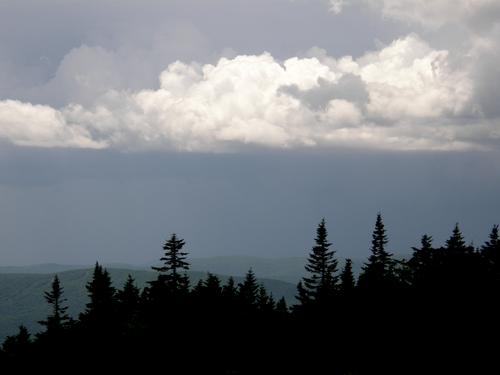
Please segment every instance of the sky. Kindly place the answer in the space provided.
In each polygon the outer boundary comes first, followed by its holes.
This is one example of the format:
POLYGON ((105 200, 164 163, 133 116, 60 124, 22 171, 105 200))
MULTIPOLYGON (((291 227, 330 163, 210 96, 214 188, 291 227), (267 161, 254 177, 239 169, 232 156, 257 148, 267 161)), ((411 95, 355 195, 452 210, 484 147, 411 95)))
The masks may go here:
POLYGON ((186 239, 191 256, 246 255, 275 257, 306 256, 312 246, 316 225, 325 216, 334 248, 341 257, 367 257, 376 214, 381 211, 388 230, 390 250, 397 254, 408 254, 424 232, 433 235, 437 245, 442 244, 458 221, 467 239, 479 247, 500 217, 500 2, 496 0, 218 0, 150 1, 0 0, 0 264, 123 262, 144 264, 160 257, 162 242, 174 231, 186 239))

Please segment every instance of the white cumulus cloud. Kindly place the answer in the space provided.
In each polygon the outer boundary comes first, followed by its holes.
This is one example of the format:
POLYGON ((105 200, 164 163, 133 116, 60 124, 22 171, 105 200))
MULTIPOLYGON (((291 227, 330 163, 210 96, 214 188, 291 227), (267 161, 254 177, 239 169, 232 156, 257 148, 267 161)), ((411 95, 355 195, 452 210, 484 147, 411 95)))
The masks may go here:
MULTIPOLYGON (((456 68, 449 61, 449 52, 432 48, 414 33, 356 59, 348 56, 336 60, 319 48, 312 49, 306 57, 294 57, 280 62, 268 53, 258 55, 241 55, 234 58, 222 58, 215 64, 173 62, 159 75, 159 88, 144 90, 109 90, 84 103, 73 103, 58 109, 10 100, 0 102, 0 137, 15 144, 48 147, 107 147, 125 150, 168 150, 224 152, 249 147, 291 148, 296 147, 358 147, 397 150, 408 150, 484 148, 497 131, 495 121, 484 121, 474 102, 474 87, 467 67, 456 68)), ((109 56, 104 50, 102 56, 109 56)))
POLYGON ((29 146, 52 147, 74 147, 97 148, 105 147, 104 143, 98 142, 92 139, 88 131, 84 128, 77 124, 68 123, 62 113, 48 106, 34 105, 12 100, 0 101, 0 138, 7 139, 18 145, 29 146))

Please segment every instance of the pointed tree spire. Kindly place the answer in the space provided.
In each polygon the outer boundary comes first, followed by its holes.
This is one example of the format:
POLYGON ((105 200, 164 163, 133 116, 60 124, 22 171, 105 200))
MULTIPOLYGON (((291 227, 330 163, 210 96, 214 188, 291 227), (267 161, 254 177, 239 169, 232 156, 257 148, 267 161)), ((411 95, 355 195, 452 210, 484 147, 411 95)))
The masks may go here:
POLYGON ((276 311, 281 314, 286 314, 289 312, 288 307, 286 301, 284 297, 280 298, 276 304, 276 311))
POLYGON ((270 312, 274 311, 275 306, 275 302, 273 297, 271 293, 269 296, 263 284, 259 286, 258 294, 256 299, 256 303, 259 310, 265 312, 270 312))
POLYGON ((116 298, 120 314, 122 321, 128 324, 134 319, 138 312, 139 306, 141 299, 141 293, 140 289, 136 286, 134 278, 129 274, 125 283, 122 289, 116 292, 116 298))
POLYGON ((243 282, 239 284, 238 291, 238 295, 239 299, 243 304, 252 306, 256 304, 259 287, 258 282, 251 267, 246 274, 245 278, 243 282))
POLYGON ((31 336, 28 330, 24 325, 20 325, 17 334, 12 336, 8 336, 4 341, 1 349, 6 353, 8 357, 16 358, 14 360, 22 360, 25 355, 27 354, 32 343, 31 336))
POLYGON ((448 253, 467 253, 473 251, 472 247, 466 244, 465 240, 457 222, 454 228, 450 237, 446 242, 446 249, 448 253))
POLYGON ((230 303, 234 301, 236 297, 237 293, 237 289, 236 284, 234 279, 231 275, 222 289, 222 295, 225 300, 230 303))
POLYGON ((63 296, 63 289, 60 283, 59 279, 56 274, 51 285, 51 290, 44 293, 44 297, 48 303, 51 307, 52 313, 46 318, 48 319, 38 322, 43 326, 45 326, 48 334, 57 334, 61 332, 66 326, 70 319, 66 312, 68 307, 63 304, 67 301, 63 296))
POLYGON ((298 291, 298 299, 301 304, 306 304, 310 302, 327 303, 336 293, 338 286, 338 281, 337 270, 338 262, 335 256, 335 251, 330 249, 331 243, 328 242, 328 234, 324 217, 317 228, 316 231, 315 245, 309 255, 305 268, 309 275, 308 277, 303 277, 301 281, 297 287, 298 291))
POLYGON ((491 230, 489 236, 489 240, 485 242, 481 249, 483 255, 489 260, 496 263, 500 266, 500 246, 499 229, 499 225, 494 225, 491 230))
POLYGON ((208 273, 206 280, 204 282, 204 286, 206 293, 206 295, 210 298, 219 298, 222 294, 222 288, 220 280, 217 276, 211 273, 208 273))
POLYGON ((413 247, 413 253, 412 257, 408 262, 410 282, 415 285, 421 286, 426 285, 432 285, 431 279, 434 278, 434 273, 437 269, 436 258, 437 254, 436 249, 433 249, 432 236, 424 234, 421 239, 421 243, 420 247, 413 247))
POLYGON ((158 286, 164 286, 171 292, 177 293, 180 292, 187 292, 189 288, 189 279, 186 272, 189 268, 189 264, 186 260, 188 253, 182 250, 185 245, 185 241, 177 237, 177 236, 174 232, 163 246, 164 256, 159 259, 163 261, 163 265, 159 267, 152 267, 152 269, 160 273, 156 282, 152 282, 158 286))
POLYGON ((86 305, 85 315, 95 320, 105 320, 112 317, 115 301, 115 289, 112 285, 112 282, 108 271, 96 262, 93 273, 92 279, 86 285, 88 296, 90 300, 86 305))
POLYGON ((395 268, 395 262, 392 258, 393 254, 387 251, 386 246, 388 242, 385 226, 382 219, 381 213, 378 213, 377 216, 374 230, 372 234, 372 240, 370 249, 371 253, 367 263, 363 267, 359 279, 358 285, 363 289, 383 289, 387 287, 395 280, 395 276, 394 272, 395 268))
POLYGON ((347 258, 344 266, 340 276, 340 291, 343 296, 347 296, 352 295, 355 288, 355 284, 356 284, 352 268, 352 259, 347 258))

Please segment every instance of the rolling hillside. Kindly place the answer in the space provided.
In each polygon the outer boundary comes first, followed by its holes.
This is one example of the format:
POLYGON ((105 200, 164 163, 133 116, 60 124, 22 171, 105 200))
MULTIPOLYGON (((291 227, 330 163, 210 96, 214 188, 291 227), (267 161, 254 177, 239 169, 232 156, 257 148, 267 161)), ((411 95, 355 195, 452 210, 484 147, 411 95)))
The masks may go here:
MULTIPOLYGON (((41 328, 36 322, 45 318, 49 311, 43 296, 43 292, 49 289, 53 276, 52 272, 40 273, 0 273, 0 343, 8 335, 15 333, 20 324, 26 325, 32 333, 41 328)), ((87 269, 71 270, 58 273, 62 284, 69 308, 68 313, 75 318, 85 307, 87 300, 85 285, 92 275, 92 268, 87 269)), ((155 273, 143 270, 108 268, 115 287, 120 288, 126 280, 128 274, 132 275, 136 280, 138 286, 143 287, 146 282, 155 278, 155 273)), ((284 281, 267 279, 258 280, 277 298, 284 296, 290 304, 294 302, 295 285, 284 281)), ((206 273, 193 271, 189 273, 193 285, 201 278, 205 277, 206 273)), ((224 283, 229 276, 220 276, 224 283)), ((236 282, 240 282, 243 278, 235 277, 236 282)), ((48 270, 50 266, 39 268, 48 270)), ((57 269, 61 269, 58 265, 57 269)))

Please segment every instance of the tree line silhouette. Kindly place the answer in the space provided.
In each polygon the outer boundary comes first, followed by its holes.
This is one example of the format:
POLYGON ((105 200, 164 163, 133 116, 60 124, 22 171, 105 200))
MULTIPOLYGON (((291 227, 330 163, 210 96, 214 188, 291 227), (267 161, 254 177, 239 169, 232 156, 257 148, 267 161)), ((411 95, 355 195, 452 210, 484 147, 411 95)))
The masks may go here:
POLYGON ((158 275, 141 290, 130 275, 121 289, 115 289, 108 271, 96 262, 92 278, 87 284, 88 302, 76 320, 68 315, 64 290, 57 275, 44 296, 52 311, 40 324, 44 329, 33 337, 23 325, 17 334, 6 338, 0 352, 0 364, 18 369, 35 364, 80 363, 104 364, 126 368, 138 366, 173 374, 206 373, 231 374, 279 373, 371 374, 476 373, 498 373, 498 354, 500 271, 499 225, 493 226, 488 239, 480 248, 467 244, 457 224, 443 246, 434 246, 431 236, 424 234, 409 260, 397 259, 388 249, 388 238, 382 217, 378 213, 372 236, 370 255, 356 279, 351 260, 347 259, 340 270, 335 250, 329 241, 325 220, 320 221, 305 268, 308 274, 297 284, 296 303, 289 307, 284 298, 277 299, 259 283, 251 268, 239 285, 231 276, 225 284, 212 273, 192 286, 187 273, 189 266, 184 240, 173 233, 163 246, 162 266, 152 268, 158 275))

